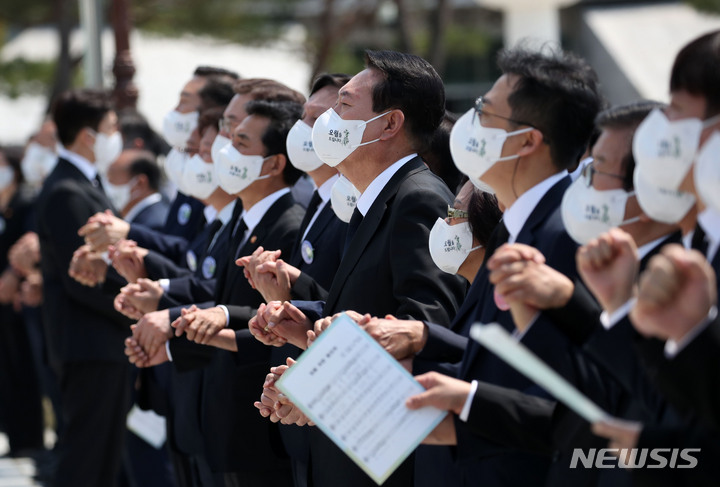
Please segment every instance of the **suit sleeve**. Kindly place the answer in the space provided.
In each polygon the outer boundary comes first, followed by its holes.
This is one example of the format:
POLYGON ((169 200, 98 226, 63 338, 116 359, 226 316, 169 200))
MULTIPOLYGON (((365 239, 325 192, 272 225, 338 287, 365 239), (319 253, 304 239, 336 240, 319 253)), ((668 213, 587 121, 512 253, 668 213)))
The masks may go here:
POLYGON ((328 291, 325 289, 311 277, 307 273, 301 272, 296 282, 291 288, 291 297, 293 300, 316 301, 326 301, 328 296, 328 291))
POLYGON ((105 316, 124 330, 130 322, 113 308, 114 295, 102 292, 102 286, 90 287, 82 285, 69 276, 68 271, 74 251, 84 244, 83 239, 77 234, 77 230, 93 215, 85 197, 68 188, 59 188, 50 195, 47 203, 45 224, 52 243, 61 273, 61 280, 63 287, 70 297, 96 312, 105 316))
POLYGON ((433 323, 423 322, 427 328, 428 334, 426 345, 420 352, 417 357, 427 360, 456 363, 462 360, 469 339, 456 333, 445 327, 433 323))
POLYGON ((184 238, 172 235, 168 235, 158 231, 153 230, 140 224, 132 224, 127 238, 137 242, 140 246, 157 252, 165 256, 178 264, 182 263, 189 245, 188 241, 184 238))
POLYGON ((189 270, 179 265, 174 261, 161 254, 154 250, 150 250, 144 259, 144 265, 149 279, 156 280, 163 278, 172 278, 186 276, 192 274, 189 270))

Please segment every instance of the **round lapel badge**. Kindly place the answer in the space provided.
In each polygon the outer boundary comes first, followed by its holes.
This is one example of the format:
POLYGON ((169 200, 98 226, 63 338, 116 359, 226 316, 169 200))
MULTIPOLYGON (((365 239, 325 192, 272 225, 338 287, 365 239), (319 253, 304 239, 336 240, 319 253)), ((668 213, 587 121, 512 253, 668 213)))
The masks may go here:
POLYGON ((189 271, 190 270, 194 273, 197 269, 197 259, 196 255, 192 250, 188 250, 186 254, 186 260, 189 271))
POLYGON ((303 261, 307 264, 311 264, 314 259, 314 249, 312 245, 308 240, 304 240, 301 245, 301 253, 303 261))
POLYGON ((183 203, 178 210, 177 219, 180 225, 186 225, 189 221, 192 211, 191 206, 187 203, 183 203))
POLYGON ((207 256, 204 260, 202 266, 202 271, 204 279, 211 279, 214 275, 217 267, 216 260, 211 256, 207 256))

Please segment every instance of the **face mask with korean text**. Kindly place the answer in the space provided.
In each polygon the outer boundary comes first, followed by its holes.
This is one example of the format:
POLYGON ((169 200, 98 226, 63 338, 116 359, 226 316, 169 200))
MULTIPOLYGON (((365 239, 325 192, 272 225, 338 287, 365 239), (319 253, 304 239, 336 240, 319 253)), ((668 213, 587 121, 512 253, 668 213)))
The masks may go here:
POLYGON ((287 149, 291 164, 296 168, 307 173, 315 170, 321 167, 324 163, 318 156, 313 148, 312 137, 312 128, 301 120, 298 120, 288 133, 286 141, 287 149))
POLYGON ((119 131, 115 131, 111 136, 104 133, 93 131, 95 138, 95 142, 93 148, 95 156, 95 164, 98 171, 102 176, 106 175, 109 167, 120 155, 122 151, 123 145, 122 135, 119 131))
POLYGON ((268 158, 273 156, 264 157, 260 155, 246 155, 242 154, 230 144, 221 149, 218 155, 218 160, 214 161, 215 173, 219 185, 227 193, 232 195, 237 194, 255 181, 269 177, 270 175, 260 176, 262 169, 263 162, 268 158))
POLYGON ((670 224, 679 222, 690 210, 694 206, 696 199, 692 194, 675 189, 662 188, 652 184, 645 180, 639 166, 636 165, 633 175, 633 183, 637 200, 639 205, 644 213, 650 218, 656 221, 670 224))
POLYGON ((25 181, 32 186, 36 186, 42 183, 46 177, 54 168, 59 158, 55 152, 36 142, 30 142, 27 147, 21 163, 21 168, 25 181))
POLYGON ((356 206, 360 193, 348 179, 341 175, 333 185, 331 192, 331 202, 332 208, 338 218, 345 223, 349 222, 356 206))
POLYGON ((219 152, 227 145, 231 143, 230 139, 219 134, 215 138, 211 147, 211 158, 213 162, 218 160, 219 156, 219 152))
POLYGON ((720 132, 717 131, 708 138, 699 152, 695 162, 694 177, 695 185, 698 195, 706 205, 712 208, 717 212, 720 212, 720 132))
POLYGON ((193 131, 197 126, 199 114, 197 111, 186 113, 181 113, 176 110, 172 110, 164 117, 163 124, 163 136, 170 146, 181 149, 185 149, 187 141, 193 131))
POLYGON ((183 150, 172 148, 165 158, 164 165, 165 173, 169 181, 176 185, 179 191, 185 194, 188 194, 183 182, 183 175, 185 166, 189 158, 188 154, 183 150))
POLYGON ((331 107, 317 119, 312 130, 312 139, 313 147, 319 158, 326 164, 332 167, 336 166, 348 157, 358 147, 376 142, 381 139, 376 139, 361 143, 366 125, 391 112, 388 111, 366 121, 360 120, 343 120, 331 107))
POLYGON ((187 190, 187 194, 201 200, 205 200, 214 192, 218 185, 215 175, 214 164, 205 162, 199 154, 195 154, 187 162, 184 168, 183 175, 183 182, 182 186, 187 190))
POLYGON ((116 210, 121 211, 125 208, 132 198, 132 187, 135 185, 136 179, 134 178, 127 183, 119 185, 115 185, 106 181, 103 184, 104 190, 106 194, 116 210))
POLYGON ((465 222, 454 225, 450 225, 442 218, 438 218, 430 232, 429 237, 429 249, 431 257, 438 268, 447 273, 456 275, 460 267, 471 252, 483 246, 472 247, 473 242, 473 238, 469 223, 465 222))

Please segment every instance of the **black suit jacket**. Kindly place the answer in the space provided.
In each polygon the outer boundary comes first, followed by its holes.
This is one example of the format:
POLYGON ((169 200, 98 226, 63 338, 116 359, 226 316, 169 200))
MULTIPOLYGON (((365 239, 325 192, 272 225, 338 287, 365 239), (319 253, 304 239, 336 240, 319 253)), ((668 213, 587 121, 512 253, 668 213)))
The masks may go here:
MULTIPOLYGON (((376 198, 357 230, 341 262, 331 286, 322 315, 328 316, 343 310, 352 310, 377 316, 393 314, 399 318, 429 320, 449 326, 465 292, 465 286, 459 278, 443 272, 434 263, 429 255, 428 242, 429 233, 437 218, 446 216, 447 206, 454 198, 443 182, 428 169, 420 158, 414 158, 396 172, 376 198)), ((318 429, 314 427, 311 431, 311 455, 313 484, 317 487, 334 486, 370 486, 376 484, 363 472, 318 429)), ((385 482, 385 486, 412 485, 413 479, 412 456, 385 482)))
POLYGON ((143 225, 153 230, 161 230, 165 225, 169 213, 170 205, 164 198, 163 199, 152 204, 141 210, 133 219, 131 223, 143 225))
POLYGON ((286 194, 272 205, 238 252, 232 247, 218 277, 215 302, 227 305, 233 318, 229 325, 237 329, 238 352, 234 353, 193 344, 183 338, 171 340, 171 350, 175 366, 182 369, 208 364, 203 372, 202 391, 200 406, 201 423, 207 459, 214 471, 225 472, 270 470, 281 464, 285 455, 276 425, 261 417, 254 406, 266 374, 271 366, 270 349, 256 340, 247 329, 247 322, 262 301, 262 296, 251 288, 241 269, 234 264, 235 255, 249 255, 259 246, 271 249, 281 249, 285 254, 290 254, 304 211, 294 201, 291 194, 286 194))
MULTIPOLYGON (((53 360, 59 363, 79 361, 100 360, 127 363, 123 351, 123 343, 129 332, 129 321, 113 309, 113 295, 104 293, 100 287, 89 287, 81 285, 68 275, 68 271, 73 252, 85 242, 76 232, 95 213, 104 211, 112 206, 102 189, 92 184, 70 161, 60 158, 56 167, 46 180, 37 201, 37 227, 40 240, 44 296, 43 314, 48 333, 49 351, 53 360)), ((107 280, 117 280, 116 286, 122 284, 120 278, 109 268, 107 280)))

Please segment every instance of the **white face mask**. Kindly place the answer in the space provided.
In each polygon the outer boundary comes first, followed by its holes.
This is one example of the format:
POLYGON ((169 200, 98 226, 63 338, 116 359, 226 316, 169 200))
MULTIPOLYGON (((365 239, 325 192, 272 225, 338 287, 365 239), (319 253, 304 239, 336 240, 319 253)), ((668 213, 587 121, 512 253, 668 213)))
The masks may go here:
POLYGON ((720 132, 715 132, 707 140, 698 154, 694 171, 695 186, 699 196, 706 205, 712 208, 716 211, 720 212, 720 132))
POLYGON ((183 182, 182 186, 187 190, 187 194, 201 200, 207 199, 218 186, 217 179, 214 172, 214 165, 211 163, 206 163, 199 154, 196 154, 189 159, 185 165, 183 173, 183 182))
POLYGON ((332 167, 336 166, 348 157, 358 147, 377 142, 380 138, 362 143, 362 139, 366 125, 373 121, 378 119, 390 112, 390 110, 366 121, 358 120, 343 120, 331 107, 317 119, 312 129, 312 141, 315 151, 320 159, 326 164, 332 167))
POLYGON ((693 163, 698 149, 699 143, 703 129, 717 123, 719 117, 713 117, 705 121, 694 118, 670 121, 660 109, 654 109, 636 129, 633 139, 633 154, 637 165, 640 169, 642 178, 650 184, 660 188, 675 190, 679 187, 693 163))
POLYGON ((219 159, 219 152, 226 146, 231 143, 230 139, 219 134, 218 134, 214 140, 211 149, 211 156, 213 163, 219 159))
POLYGON ((456 122, 451 131, 450 138, 450 149, 453 160, 457 168, 463 173, 468 176, 471 181, 478 180, 497 162, 517 159, 517 155, 501 157, 504 142, 509 137, 535 130, 531 127, 509 132, 502 129, 482 126, 475 110, 471 108, 456 122))
POLYGON ((111 136, 101 132, 95 134, 94 152, 95 156, 95 164, 99 173, 105 176, 109 167, 120 155, 122 151, 123 145, 122 137, 119 131, 115 131, 111 136))
POLYGON ((260 176, 262 169, 263 162, 268 158, 258 155, 243 155, 230 144, 224 147, 218 154, 218 160, 214 162, 215 172, 218 183, 223 190, 231 195, 237 194, 243 190, 255 181, 269 177, 270 175, 260 176))
POLYGON ((114 185, 104 180, 103 186, 106 194, 113 205, 118 211, 123 211, 124 209, 132 199, 132 188, 135 184, 137 178, 133 178, 128 183, 120 185, 114 185))
POLYGON ((561 215, 567 233, 577 242, 582 245, 615 227, 638 221, 639 217, 624 220, 627 199, 635 192, 627 192, 622 189, 599 191, 588 185, 586 178, 580 177, 569 186, 564 195, 561 206, 561 215))
POLYGON ((331 192, 331 202, 332 208, 337 217, 347 224, 350 220, 357 203, 360 193, 348 179, 341 175, 333 185, 331 192))
POLYGON ((183 113, 173 110, 166 115, 163 121, 163 135, 168 144, 177 148, 184 149, 191 134, 197 126, 199 113, 195 111, 187 113, 183 113))
POLYGON ((313 148, 312 137, 312 128, 301 120, 298 120, 290 130, 287 136, 286 143, 288 153, 291 164, 296 168, 305 172, 311 172, 321 167, 324 163, 318 156, 313 148))
POLYGON ((187 194, 183 182, 183 175, 185 166, 189 158, 187 153, 176 148, 172 148, 165 158, 164 167, 165 173, 169 181, 176 185, 180 192, 187 194))
POLYGON ((10 186, 14 180, 14 170, 9 166, 2 166, 0 169, 0 190, 4 190, 10 186))
POLYGON ((25 181, 32 186, 36 186, 42 183, 46 177, 54 168, 57 163, 58 158, 55 152, 35 142, 30 142, 27 147, 23 158, 21 162, 21 168, 25 181))
POLYGON ((429 249, 431 257, 438 268, 447 273, 456 275, 460 267, 471 252, 483 246, 472 247, 473 242, 473 238, 469 223, 465 222, 454 225, 449 225, 443 218, 438 218, 430 232, 429 237, 429 249))
POLYGON ((660 188, 652 184, 645 180, 639 166, 636 166, 633 175, 634 186, 637 199, 642 211, 650 218, 656 221, 664 223, 677 223, 688 213, 695 203, 695 198, 692 194, 673 189, 660 188))

